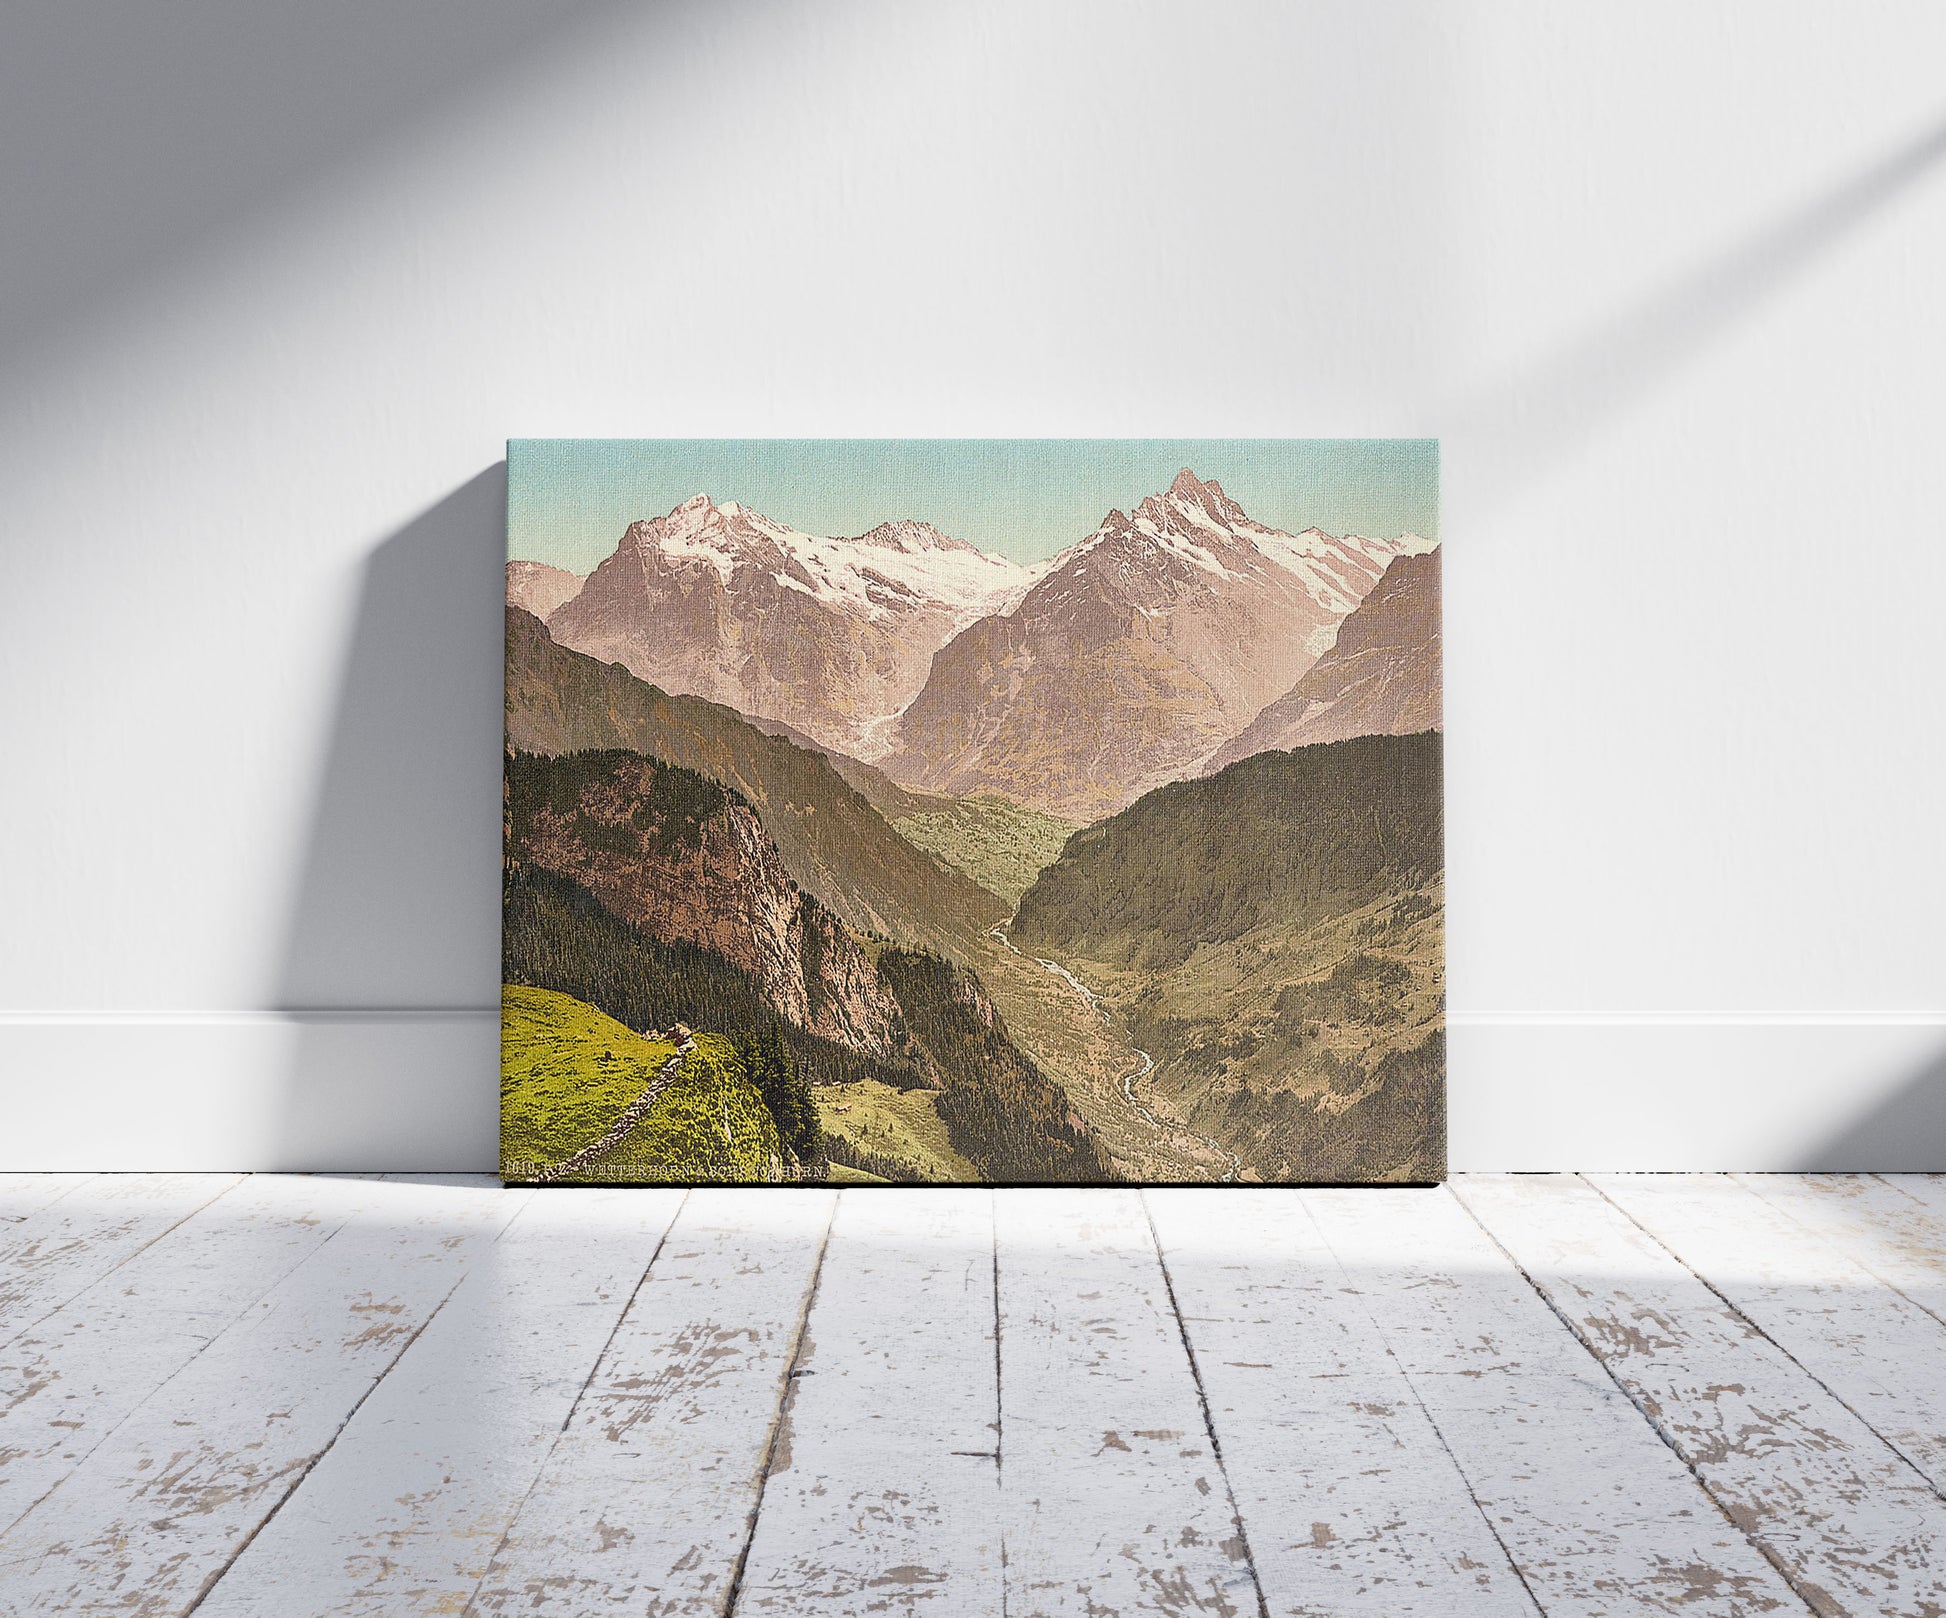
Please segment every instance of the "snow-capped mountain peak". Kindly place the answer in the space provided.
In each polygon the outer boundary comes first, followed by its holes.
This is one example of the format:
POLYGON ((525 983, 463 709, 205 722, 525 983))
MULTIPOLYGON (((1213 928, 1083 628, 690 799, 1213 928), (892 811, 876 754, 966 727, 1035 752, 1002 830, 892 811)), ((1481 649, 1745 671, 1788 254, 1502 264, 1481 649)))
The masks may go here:
POLYGON ((1149 496, 1138 509, 1152 508, 1157 511, 1172 511, 1199 525, 1204 522, 1225 526, 1244 518, 1243 510, 1230 499, 1216 480, 1201 481, 1190 468, 1184 468, 1178 473, 1165 494, 1149 496))
POLYGON ((860 536, 821 536, 805 533, 731 500, 718 503, 700 492, 672 508, 664 517, 632 523, 622 544, 651 568, 711 567, 726 586, 734 586, 743 572, 813 597, 834 608, 873 618, 918 607, 944 610, 958 626, 1000 606, 1029 582, 1028 570, 913 519, 886 522, 860 536))
POLYGON ((1093 819, 1186 772, 1300 679, 1335 637, 1340 624, 1411 541, 1336 537, 1315 529, 1293 535, 1256 521, 1218 484, 1184 467, 1165 489, 1107 514, 1092 534, 1049 560, 1032 586, 996 614, 971 625, 935 655, 926 684, 889 728, 886 770, 905 784, 956 794, 990 790, 1072 818, 1093 819))
POLYGON ((733 501, 698 493, 657 517, 634 522, 570 605, 548 621, 561 645, 625 665, 652 684, 728 703, 743 713, 781 719, 844 751, 870 752, 882 721, 903 706, 923 682, 933 653, 963 627, 1017 599, 1035 575, 917 520, 888 521, 857 537, 808 534, 733 501))
POLYGON ((860 536, 857 542, 862 545, 908 552, 939 551, 977 552, 977 548, 967 542, 945 534, 929 523, 914 519, 900 519, 882 523, 860 536))
POLYGON ((1150 494, 1128 511, 1111 510, 1093 534, 1043 565, 1043 576, 1055 576, 1108 547, 1092 568, 1104 578, 1133 580, 1162 571, 1211 591, 1239 578, 1294 575, 1301 588, 1334 620, 1349 612, 1396 555, 1424 553, 1431 543, 1410 533, 1394 540, 1332 535, 1314 526, 1293 535, 1254 520, 1214 479, 1203 480, 1190 468, 1181 469, 1165 491, 1150 494))

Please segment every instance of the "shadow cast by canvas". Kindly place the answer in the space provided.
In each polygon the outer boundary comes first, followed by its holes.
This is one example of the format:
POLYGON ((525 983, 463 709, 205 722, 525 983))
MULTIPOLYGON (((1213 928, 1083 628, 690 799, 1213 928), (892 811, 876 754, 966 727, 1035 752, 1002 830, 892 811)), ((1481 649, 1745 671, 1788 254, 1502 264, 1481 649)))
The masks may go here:
POLYGON ((367 563, 276 981, 277 1005, 291 1016, 293 1042, 277 1146, 280 1167, 479 1168, 491 1165, 495 1107, 493 1021, 497 995, 505 468, 503 462, 477 474, 380 545, 367 563), (443 1142, 438 1162, 396 1162, 373 1148, 375 1119, 391 1121, 382 1136, 443 1142), (405 1063, 413 1082, 396 1083, 405 1063))
POLYGON ((1802 1153, 1789 1168, 1801 1172, 1939 1172, 1946 1169, 1946 1029, 1931 1056, 1905 1077, 1889 1098, 1802 1153))

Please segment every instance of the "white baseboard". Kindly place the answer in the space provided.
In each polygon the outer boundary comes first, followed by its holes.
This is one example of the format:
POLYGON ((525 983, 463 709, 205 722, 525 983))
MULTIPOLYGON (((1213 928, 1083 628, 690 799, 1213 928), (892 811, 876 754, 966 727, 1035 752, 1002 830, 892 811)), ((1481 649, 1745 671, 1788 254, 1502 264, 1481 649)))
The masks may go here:
POLYGON ((1453 1019, 1449 1078, 1449 1160, 1454 1171, 1946 1171, 1946 1018, 1919 1013, 1899 1020, 1838 1015, 1600 1018, 1486 1017, 1474 1014, 1453 1019))
POLYGON ((491 1171, 497 1164, 498 1010, 457 1009, 409 1012, 12 1014, 0 1018, 0 1167, 15 1170, 360 1170, 491 1171))
MULTIPOLYGON (((412 1012, 0 1013, 0 1170, 379 1170, 490 1171, 496 1163, 497 1013, 463 1008, 412 1012)), ((1451 1038, 1451 1163, 1454 1170, 1829 1170, 1946 1171, 1946 1017, 1926 1013, 1591 1017, 1473 1013, 1454 1016, 1451 1038)))

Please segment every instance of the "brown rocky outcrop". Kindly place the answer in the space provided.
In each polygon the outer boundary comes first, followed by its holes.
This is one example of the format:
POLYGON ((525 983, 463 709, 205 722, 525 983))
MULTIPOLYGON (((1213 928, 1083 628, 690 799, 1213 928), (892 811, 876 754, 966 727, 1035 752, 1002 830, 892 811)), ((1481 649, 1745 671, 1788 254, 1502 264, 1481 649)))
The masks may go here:
POLYGON ((1440 558, 1437 552, 1397 558, 1357 609, 1341 624, 1335 642, 1289 692, 1266 707, 1246 729, 1214 754, 1203 769, 1206 775, 1253 754, 1371 735, 1406 735, 1442 728, 1440 558))
POLYGON ((807 1031, 888 1060, 913 1054, 897 1003, 884 988, 863 945, 834 915, 793 881, 751 805, 701 776, 618 751, 547 761, 516 756, 509 761, 509 854, 581 885, 612 914, 665 942, 688 943, 708 951, 755 981, 776 1012, 807 1031))

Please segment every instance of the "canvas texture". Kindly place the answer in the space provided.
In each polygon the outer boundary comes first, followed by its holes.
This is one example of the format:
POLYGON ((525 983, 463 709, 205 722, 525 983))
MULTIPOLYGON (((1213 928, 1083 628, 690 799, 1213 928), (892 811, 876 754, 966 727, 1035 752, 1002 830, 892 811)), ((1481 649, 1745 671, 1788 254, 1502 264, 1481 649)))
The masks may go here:
POLYGON ((1398 1183, 1444 1178, 1445 1106, 1441 643, 1436 444, 1425 440, 942 441, 519 440, 509 444, 501 1174, 521 1183, 1398 1183))

